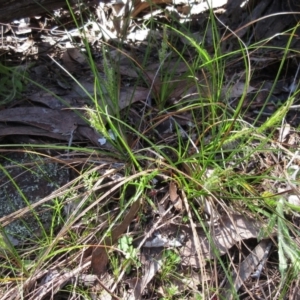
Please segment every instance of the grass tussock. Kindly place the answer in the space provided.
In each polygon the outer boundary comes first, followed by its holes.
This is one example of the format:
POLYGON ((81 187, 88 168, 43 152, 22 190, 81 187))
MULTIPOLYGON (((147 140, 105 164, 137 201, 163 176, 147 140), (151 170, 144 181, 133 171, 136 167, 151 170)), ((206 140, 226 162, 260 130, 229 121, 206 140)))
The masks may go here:
MULTIPOLYGON (((76 127, 65 143, 23 144, 6 143, 2 145, 0 171, 8 213, 1 213, 0 266, 2 276, 0 282, 1 299, 117 299, 251 299, 259 297, 266 299, 287 299, 297 288, 299 273, 299 241, 298 156, 299 132, 290 116, 298 101, 297 69, 292 75, 293 81, 287 89, 283 103, 272 102, 293 52, 292 44, 298 25, 286 33, 289 37, 284 46, 268 46, 269 37, 258 42, 246 41, 235 31, 230 31, 211 9, 207 14, 207 25, 201 28, 201 42, 195 38, 190 22, 178 22, 169 14, 167 23, 154 16, 139 22, 140 30, 147 33, 142 41, 133 45, 127 37, 130 31, 136 32, 133 19, 125 18, 114 39, 103 39, 92 45, 87 31, 82 30, 79 42, 73 41, 74 48, 81 51, 87 64, 92 91, 82 84, 83 78, 71 72, 55 58, 54 62, 71 82, 79 86, 88 101, 79 108, 70 106, 97 134, 99 145, 84 144, 76 139, 76 127), (264 80, 264 69, 269 70, 267 60, 261 68, 252 62, 272 50, 282 53, 271 80, 264 80), (224 45, 231 35, 232 49, 226 50, 224 45), (23 174, 31 181, 25 183, 19 178, 23 174), (34 182, 38 191, 26 189, 34 182), (101 65, 96 60, 96 54, 101 56, 101 65), (22 152, 22 159, 13 155, 22 152), (57 181, 60 173, 65 179, 57 181)), ((76 12, 69 6, 71 17, 77 28, 84 28, 86 14, 76 12)), ((110 24, 102 19, 97 30, 105 37, 110 24)), ((42 85, 28 76, 27 81, 41 89, 42 85)), ((5 75, 15 74, 5 68, 5 75)), ((63 97, 55 95, 57 99, 64 101, 63 97)), ((18 93, 21 88, 20 84, 15 89, 18 93)))

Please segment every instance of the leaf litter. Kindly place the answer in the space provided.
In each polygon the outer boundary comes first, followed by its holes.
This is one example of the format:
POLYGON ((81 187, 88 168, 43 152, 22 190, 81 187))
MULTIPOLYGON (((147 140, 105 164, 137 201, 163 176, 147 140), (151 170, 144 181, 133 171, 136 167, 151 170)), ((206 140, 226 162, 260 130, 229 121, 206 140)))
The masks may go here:
MULTIPOLYGON (((88 280, 83 278, 83 271, 89 270, 98 276, 90 274, 91 284, 106 292, 102 299, 118 298, 117 294, 126 295, 131 299, 149 298, 156 293, 154 297, 165 296, 165 287, 156 280, 168 262, 163 254, 170 249, 179 255, 180 263, 176 266, 190 273, 196 272, 199 276, 194 276, 196 283, 188 285, 181 277, 181 284, 170 276, 170 280, 182 290, 187 286, 192 290, 218 280, 209 269, 206 262, 222 256, 231 257, 233 248, 260 237, 262 229, 268 230, 276 246, 277 228, 268 229, 267 220, 258 220, 235 211, 223 211, 221 215, 215 206, 207 203, 206 216, 202 224, 196 224, 183 189, 175 180, 162 172, 161 176, 166 176, 168 182, 158 177, 158 183, 162 188, 157 190, 153 189, 153 202, 158 211, 152 208, 148 222, 139 229, 138 213, 146 200, 133 202, 122 221, 112 228, 110 236, 91 246, 83 252, 84 261, 74 260, 81 265, 70 271, 62 271, 66 262, 62 260, 46 273, 42 271, 24 282, 24 286, 29 289, 33 287, 35 281, 40 280, 37 290, 32 289, 31 299, 42 299, 56 293, 80 276, 85 284, 88 280), (129 228, 136 232, 133 244, 140 252, 141 267, 134 269, 135 277, 125 277, 125 267, 117 279, 128 283, 131 292, 120 288, 111 276, 110 255, 115 245, 129 228), (188 216, 187 224, 181 221, 181 216, 188 216)), ((163 76, 175 62, 171 59, 168 66, 156 60, 141 69, 132 67, 141 63, 140 56, 147 38, 161 39, 160 34, 141 29, 129 19, 131 33, 127 36, 133 47, 123 56, 115 50, 107 50, 115 59, 114 63, 120 65, 121 84, 116 85, 119 95, 116 115, 128 108, 140 112, 142 106, 145 114, 130 112, 131 122, 146 135, 170 144, 174 143, 173 137, 179 125, 187 132, 198 124, 191 122, 191 112, 184 115, 180 109, 167 111, 167 117, 149 103, 149 95, 153 98, 159 96, 167 84, 170 88, 170 107, 183 99, 193 99, 199 92, 209 99, 213 93, 205 74, 197 73, 197 79, 190 76, 179 77, 188 72, 186 64, 177 64, 172 76, 178 77, 175 82, 162 81, 163 76), (144 82, 131 86, 139 77, 139 73, 143 74, 144 82), (202 83, 203 91, 196 88, 194 79, 202 83)), ((66 78, 62 70, 49 64, 42 77, 36 80, 52 88, 56 96, 62 95, 64 103, 50 93, 39 90, 28 94, 18 103, 3 107, 0 113, 0 135, 2 139, 14 136, 24 136, 51 138, 76 144, 83 141, 98 148, 101 136, 83 117, 81 108, 90 103, 87 94, 66 78)), ((96 45, 103 38, 106 42, 126 34, 125 17, 145 19, 150 16, 164 16, 160 7, 166 5, 170 9, 164 17, 168 18, 168 14, 175 13, 179 20, 183 16, 198 17, 207 11, 207 3, 199 3, 190 9, 190 4, 182 1, 176 6, 167 1, 158 1, 151 3, 139 1, 133 4, 129 2, 99 4, 95 11, 102 24, 89 24, 80 31, 68 28, 60 32, 55 29, 43 37, 39 47, 43 47, 54 56, 59 54, 63 67, 77 78, 88 94, 94 94, 93 75, 88 73, 86 57, 70 40, 76 37, 79 42, 86 33, 91 43, 96 45), (109 19, 105 9, 113 8, 109 19)), ((274 86, 272 79, 264 80, 272 68, 270 57, 265 57, 259 52, 250 58, 259 65, 255 68, 261 71, 251 79, 250 84, 246 83, 243 72, 238 72, 239 63, 222 89, 223 96, 235 111, 239 97, 246 95, 243 105, 247 119, 258 123, 263 122, 264 118, 256 118, 261 109, 266 118, 282 105, 281 99, 286 99, 290 91, 292 77, 283 79, 280 87, 274 86)), ((291 131, 289 127, 299 123, 298 112, 289 112, 287 119, 288 124, 279 128, 277 140, 269 142, 268 146, 279 150, 281 158, 290 157, 289 167, 294 167, 293 175, 289 174, 290 168, 279 167, 281 160, 269 154, 259 156, 251 170, 259 172, 273 167, 273 176, 279 180, 270 179, 266 185, 260 188, 262 193, 272 188, 273 195, 265 198, 273 205, 271 196, 286 191, 286 204, 298 205, 297 187, 291 182, 296 180, 298 154, 289 151, 300 144, 298 134, 291 131)), ((232 28, 241 39, 248 33, 248 22, 259 18, 264 10, 271 14, 280 11, 278 1, 257 4, 250 17, 244 3, 235 4, 225 1, 213 1, 213 9, 225 5, 224 10, 216 10, 222 22, 231 20, 232 28)), ((237 293, 244 288, 252 274, 263 260, 268 241, 264 239, 255 246, 250 254, 236 266, 233 272, 233 284, 225 282, 223 297, 232 297, 233 290, 237 293)), ((18 39, 14 47, 7 35, 3 49, 24 58, 29 55, 37 55, 35 42, 31 39, 18 39)), ((258 41, 282 31, 289 21, 273 23, 275 19, 267 18, 267 30, 262 29, 262 22, 253 23, 253 35, 249 38, 258 41)), ((235 48, 234 35, 224 31, 222 47, 235 48)), ((99 190, 104 190, 114 182, 113 175, 105 177, 108 183, 99 183, 99 190)), ((17 288, 6 292, 3 299, 18 299, 17 288)), ((235 163, 235 172, 246 172, 243 163, 235 163)), ((283 40, 269 39, 273 47, 284 44, 283 40)), ((103 84, 102 89, 108 107, 112 105, 103 84)), ((294 3, 281 4, 288 11, 294 10, 294 3)), ((113 171, 113 166, 108 166, 104 162, 101 166, 113 171)), ((138 138, 133 135, 134 145, 139 145, 138 138)), ((76 162, 76 153, 67 158, 76 162)), ((292 47, 297 47, 297 40, 293 38, 292 47)), ((276 52, 271 59, 275 60, 280 58, 276 52)), ((98 64, 99 72, 103 72, 102 65, 98 64)), ((91 158, 89 164, 96 161, 91 158)), ((78 226, 74 223, 73 231, 78 226)), ((212 200, 207 196, 206 202, 212 200)), ((152 156, 150 151, 145 155, 152 156)), ((148 205, 142 209, 149 209, 148 205)))

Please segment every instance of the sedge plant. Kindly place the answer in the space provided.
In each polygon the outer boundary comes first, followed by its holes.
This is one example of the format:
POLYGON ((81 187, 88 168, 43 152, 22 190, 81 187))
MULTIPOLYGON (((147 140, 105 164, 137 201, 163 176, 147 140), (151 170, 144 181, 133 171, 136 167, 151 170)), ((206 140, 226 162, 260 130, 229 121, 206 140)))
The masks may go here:
MULTIPOLYGON (((146 196, 153 179, 160 176, 174 180, 186 199, 184 212, 178 213, 183 223, 195 228, 195 223, 204 230, 215 258, 214 262, 208 261, 217 278, 216 264, 231 284, 233 297, 238 299, 238 291, 234 290, 233 276, 228 263, 222 259, 220 251, 215 244, 208 224, 225 214, 230 216, 235 212, 259 220, 270 217, 266 232, 270 235, 273 230, 277 228, 279 270, 282 282, 278 288, 282 294, 284 284, 299 275, 299 253, 291 234, 298 235, 298 231, 289 223, 284 208, 285 203, 282 197, 268 196, 271 201, 266 201, 263 184, 266 180, 275 181, 274 167, 248 170, 252 162, 261 155, 280 155, 280 151, 271 145, 274 138, 274 128, 280 126, 299 91, 294 90, 285 104, 277 109, 265 122, 252 124, 244 120, 247 112, 241 111, 245 104, 252 73, 249 51, 261 46, 254 44, 248 46, 237 37, 240 48, 229 53, 222 53, 218 24, 211 10, 210 20, 201 43, 190 35, 185 35, 173 26, 162 25, 161 44, 157 50, 158 66, 150 82, 145 70, 147 59, 141 65, 133 59, 129 59, 140 75, 136 82, 144 82, 149 89, 149 98, 155 98, 151 105, 146 98, 142 111, 142 117, 152 117, 152 109, 158 115, 150 119, 154 128, 162 118, 169 118, 174 123, 171 138, 154 131, 155 139, 146 131, 140 130, 142 126, 133 127, 126 120, 133 105, 129 103, 127 109, 128 115, 121 115, 119 102, 121 82, 117 63, 110 58, 110 44, 104 44, 102 50, 102 60, 104 76, 100 76, 93 56, 92 49, 83 33, 83 42, 88 63, 93 74, 94 86, 94 93, 85 92, 93 104, 85 109, 89 124, 111 144, 117 163, 113 168, 110 163, 105 164, 108 172, 102 172, 103 166, 98 166, 92 171, 83 168, 80 178, 71 188, 84 192, 67 218, 63 221, 62 207, 56 200, 53 205, 56 213, 51 226, 51 240, 41 246, 35 270, 25 270, 26 277, 35 274, 58 256, 68 266, 66 257, 68 251, 72 253, 72 262, 76 262, 78 253, 90 243, 102 243, 110 238, 114 242, 113 228, 121 223, 131 205, 137 201, 141 201, 143 205, 147 205, 146 196), (227 91, 224 91, 226 73, 230 59, 239 57, 244 64, 244 89, 233 109, 230 101, 230 84, 227 91), (95 234, 90 226, 85 228, 83 237, 71 233, 78 222, 85 221, 88 216, 92 217, 97 227, 97 220, 101 224, 95 234), (184 95, 172 102, 170 98, 177 82, 190 82, 194 88, 191 94, 184 95), (180 49, 167 37, 171 33, 178 37, 184 37, 189 44, 180 49), (140 141, 138 148, 133 148, 129 145, 127 137, 128 131, 140 141), (189 113, 190 119, 184 126, 175 118, 182 113, 189 113), (181 62, 185 66, 184 70, 179 76, 176 72, 176 67, 168 70, 167 65, 179 66, 181 62), (212 39, 213 51, 209 52, 206 48, 206 35, 210 35, 212 39), (97 207, 100 216, 90 214, 97 207), (56 235, 55 224, 62 226, 56 235), (154 84, 157 78, 162 85, 154 84), (60 247, 60 243, 65 243, 66 247, 60 247), (193 53, 192 57, 187 56, 189 52, 193 53), (131 186, 133 192, 127 193, 131 186)), ((138 249, 129 235, 124 232, 117 238, 118 249, 123 251, 123 256, 114 254, 112 248, 107 249, 112 272, 116 281, 115 286, 127 275, 137 275, 141 266, 138 257, 138 249)), ((166 250, 164 258, 164 267, 157 279, 164 283, 171 270, 176 278, 176 266, 180 264, 180 257, 174 250, 166 250)), ((212 286, 205 279, 207 269, 203 264, 199 271, 201 275, 198 298, 206 299, 219 290, 219 286, 212 286)), ((90 156, 94 154, 111 156, 113 154, 100 150, 52 145, 52 149, 61 150, 77 151, 90 156)), ((165 286, 165 299, 179 296, 180 292, 172 281, 165 286)), ((291 47, 292 36, 283 51, 284 55, 274 82, 274 87, 280 76, 283 66, 291 47)), ((8 243, 5 247, 5 256, 15 255, 18 262, 23 262, 8 243)), ((75 198, 79 196, 69 189, 65 195, 75 198)), ((70 10, 75 24, 80 27, 74 12, 70 10)), ((68 75, 80 86, 80 81, 65 70, 68 75)), ((145 57, 150 57, 151 51, 147 48, 145 57)), ((280 183, 285 183, 286 178, 280 178, 280 183)), ((296 213, 296 208, 290 205, 290 209, 296 213)), ((151 208, 157 204, 151 200, 151 208)), ((147 25, 153 26, 154 19, 147 25)), ((139 220, 148 220, 146 216, 139 220)), ((122 53, 123 49, 116 49, 122 53)))

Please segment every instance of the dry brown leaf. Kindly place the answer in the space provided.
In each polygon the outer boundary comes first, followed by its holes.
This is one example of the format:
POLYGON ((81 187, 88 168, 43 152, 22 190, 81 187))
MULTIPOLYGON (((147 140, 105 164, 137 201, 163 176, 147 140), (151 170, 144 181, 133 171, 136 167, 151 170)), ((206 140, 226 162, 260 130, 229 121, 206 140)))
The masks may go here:
POLYGON ((246 83, 241 81, 237 81, 232 87, 229 87, 229 89, 227 87, 223 89, 223 93, 226 95, 227 93, 230 98, 234 98, 239 97, 245 93, 247 94, 257 89, 253 88, 255 87, 248 86, 246 90, 246 83), (229 90, 229 94, 228 93, 229 90))
MULTIPOLYGON (((57 133, 50 132, 46 130, 35 127, 29 126, 1 126, 0 124, 0 137, 8 136, 12 135, 31 136, 41 136, 53 138, 58 140, 62 140, 69 141, 70 137, 70 136, 57 133)), ((74 140, 78 140, 79 136, 75 133, 74 132, 73 139, 74 140)))
POLYGON ((63 53, 62 58, 63 66, 67 71, 71 73, 75 73, 77 67, 75 61, 71 59, 71 58, 67 50, 63 53))
POLYGON ((106 248, 106 246, 111 246, 116 243, 119 238, 126 230, 137 213, 139 209, 140 205, 140 200, 136 200, 132 205, 129 211, 126 215, 124 219, 121 224, 117 225, 112 231, 110 236, 105 238, 104 242, 95 249, 94 250, 92 254, 91 267, 93 271, 93 273, 99 276, 105 272, 108 261, 109 260, 106 248))
POLYGON ((117 68, 119 68, 120 75, 121 75, 133 78, 138 78, 139 76, 139 75, 135 69, 131 68, 127 67, 129 66, 123 66, 121 65, 117 68))
POLYGON ((68 55, 69 53, 70 58, 77 62, 78 63, 82 65, 86 62, 86 58, 85 57, 78 48, 68 48, 67 51, 68 55))
POLYGON ((72 131, 72 140, 75 141, 87 139, 95 146, 100 146, 98 141, 102 136, 82 120, 72 111, 57 111, 38 107, 24 108, 21 107, 3 111, 4 117, 0 111, 0 121, 9 122, 17 122, 32 126, 15 126, 0 124, 0 137, 15 135, 40 136, 53 138, 59 140, 70 141, 70 135, 72 131), (23 117, 25 113, 27 117, 23 117))
MULTIPOLYGON (((250 275, 255 271, 256 267, 263 258, 265 254, 265 252, 268 246, 269 240, 262 240, 255 248, 245 259, 237 268, 238 268, 238 274, 234 274, 232 278, 232 281, 234 286, 235 292, 237 292, 250 275)), ((227 283, 223 289, 224 290, 223 297, 220 298, 222 299, 232 299, 233 292, 232 291, 231 282, 227 282, 227 283)))
POLYGON ((177 187, 175 183, 171 181, 169 185, 169 188, 170 200, 174 206, 176 210, 181 211, 183 206, 182 205, 182 200, 178 194, 177 191, 177 187))
POLYGON ((63 53, 62 58, 63 64, 65 69, 71 73, 73 73, 77 71, 78 69, 82 67, 82 66, 86 61, 86 60, 85 56, 81 53, 79 49, 77 48, 71 47, 73 48, 67 48, 65 52, 63 53))
MULTIPOLYGON (((66 95, 63 96, 64 103, 56 97, 49 93, 50 92, 43 91, 39 91, 28 96, 29 99, 34 102, 43 104, 49 108, 54 109, 60 109, 64 107, 68 107, 75 106, 75 104, 74 97, 66 95)), ((54 94, 60 95, 62 94, 58 92, 60 91, 53 89, 55 90, 51 90, 51 92, 56 93, 54 94)), ((64 94, 67 93, 66 90, 64 94)))
POLYGON ((21 123, 37 127, 48 131, 54 133, 68 135, 73 132, 77 125, 86 125, 88 124, 72 111, 66 110, 62 111, 54 110, 46 108, 38 107, 18 107, 0 111, 0 122, 14 122, 21 123))
MULTIPOLYGON (((77 127, 76 132, 77 133, 83 138, 84 138, 90 141, 91 143, 97 147, 99 147, 99 140, 102 136, 94 129, 88 126, 81 126, 81 125, 77 127)), ((105 148, 105 146, 102 146, 102 148, 105 148)), ((75 138, 74 139, 75 141, 75 138)))
POLYGON ((134 18, 141 12, 146 9, 150 6, 156 7, 157 5, 162 4, 172 4, 172 0, 151 0, 153 1, 149 2, 136 1, 135 4, 134 8, 131 14, 131 17, 134 18))
POLYGON ((200 90, 200 96, 204 98, 205 97, 207 96, 207 92, 201 85, 198 89, 197 86, 195 84, 194 80, 186 79, 188 80, 181 80, 174 83, 174 89, 173 87, 172 92, 170 95, 171 100, 172 98, 177 99, 182 97, 193 96, 196 94, 196 97, 199 97, 199 93, 198 90, 200 90))
POLYGON ((129 87, 125 88, 121 88, 119 102, 119 108, 122 109, 137 101, 145 100, 149 92, 149 89, 141 87, 129 87))
POLYGON ((194 223, 189 203, 188 202, 186 195, 184 191, 182 191, 182 194, 183 200, 187 214, 187 215, 189 219, 190 226, 188 227, 190 231, 189 238, 190 238, 192 242, 194 247, 193 250, 193 254, 195 259, 195 263, 197 268, 200 268, 200 272, 202 276, 205 276, 206 272, 205 267, 206 262, 205 261, 202 249, 201 248, 201 239, 197 232, 195 223, 194 223))
POLYGON ((156 274, 161 268, 163 264, 162 252, 160 252, 160 253, 150 260, 149 259, 145 265, 144 263, 143 270, 143 277, 135 282, 134 290, 133 295, 132 293, 128 299, 129 300, 136 300, 141 299, 142 294, 144 290, 147 286, 150 281, 151 281, 156 274))
MULTIPOLYGON (((221 255, 225 254, 233 245, 242 240, 257 237, 263 224, 257 221, 242 215, 234 214, 229 216, 223 216, 215 226, 209 229, 211 237, 209 241, 203 229, 198 227, 196 228, 197 236, 199 237, 201 249, 201 255, 206 259, 211 259, 215 257, 215 250, 221 255)), ((183 265, 187 265, 196 267, 200 267, 197 257, 195 244, 192 230, 190 226, 173 224, 171 223, 159 229, 161 230, 165 230, 169 233, 167 234, 176 236, 180 233, 186 237, 184 245, 180 249, 180 253, 183 265)))
MULTIPOLYGON (((210 231, 212 241, 211 245, 203 230, 197 230, 201 242, 202 252, 205 257, 210 259, 215 257, 214 251, 217 251, 221 255, 225 254, 233 245, 242 240, 257 237, 262 225, 255 220, 250 219, 242 215, 234 215, 228 216, 226 215, 219 220, 219 224, 213 227, 210 231)), ((193 259, 194 247, 193 241, 191 238, 181 250, 184 257, 190 257, 186 264, 191 265, 196 264, 196 260, 193 259)))

